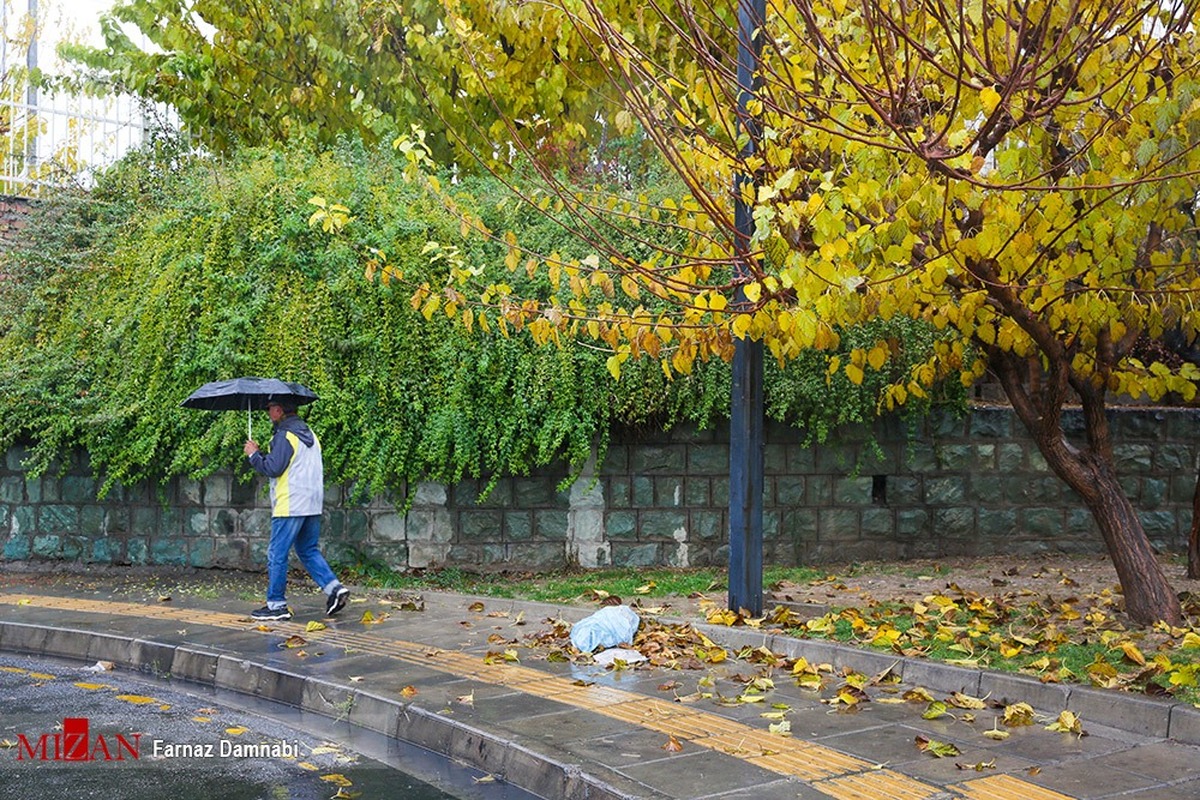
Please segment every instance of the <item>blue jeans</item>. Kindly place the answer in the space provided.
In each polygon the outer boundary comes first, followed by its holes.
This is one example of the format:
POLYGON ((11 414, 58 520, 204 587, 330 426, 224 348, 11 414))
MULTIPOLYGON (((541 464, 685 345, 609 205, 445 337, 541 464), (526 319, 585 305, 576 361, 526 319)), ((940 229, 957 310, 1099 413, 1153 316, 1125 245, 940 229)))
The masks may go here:
POLYGON ((286 606, 286 587, 289 551, 294 547, 302 564, 319 587, 327 593, 338 586, 339 582, 318 548, 318 541, 320 530, 320 515, 297 517, 272 517, 271 533, 267 555, 268 580, 267 605, 272 609, 286 606))

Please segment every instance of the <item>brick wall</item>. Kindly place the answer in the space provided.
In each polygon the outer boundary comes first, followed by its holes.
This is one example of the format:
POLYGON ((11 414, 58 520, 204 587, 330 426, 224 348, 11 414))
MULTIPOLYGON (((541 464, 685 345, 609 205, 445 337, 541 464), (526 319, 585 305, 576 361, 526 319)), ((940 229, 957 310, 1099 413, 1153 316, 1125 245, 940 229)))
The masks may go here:
MULTIPOLYGON (((767 427, 764 553, 768 563, 784 565, 872 559, 1015 553, 1100 551, 1103 546, 1087 511, 1050 471, 1009 409, 979 408, 965 418, 934 414, 912 432, 893 421, 878 423, 875 446, 853 430, 827 446, 804 447, 801 433, 781 426, 767 427)), ((560 467, 529 477, 503 478, 483 502, 475 502, 482 484, 470 480, 451 487, 428 483, 411 486, 412 504, 403 514, 392 497, 356 503, 342 487, 328 489, 323 538, 328 555, 339 560, 369 559, 400 568, 442 566, 487 569, 545 570, 567 566, 723 565, 727 559, 728 433, 722 430, 682 430, 645 436, 619 431, 602 463, 591 465, 573 486, 558 488, 567 474, 560 467)), ((163 489, 146 485, 118 488, 100 501, 84 454, 77 454, 63 475, 32 477, 22 468, 23 448, 8 451, 0 468, 0 537, 4 560, 61 559, 93 562, 262 568, 270 514, 264 482, 242 484, 226 473, 200 481, 178 480, 163 489)), ((1112 412, 1118 469, 1155 546, 1166 551, 1185 548, 1200 449, 1200 411, 1185 409, 1127 409, 1112 412)), ((1079 416, 1068 415, 1068 424, 1081 428, 1079 416)))

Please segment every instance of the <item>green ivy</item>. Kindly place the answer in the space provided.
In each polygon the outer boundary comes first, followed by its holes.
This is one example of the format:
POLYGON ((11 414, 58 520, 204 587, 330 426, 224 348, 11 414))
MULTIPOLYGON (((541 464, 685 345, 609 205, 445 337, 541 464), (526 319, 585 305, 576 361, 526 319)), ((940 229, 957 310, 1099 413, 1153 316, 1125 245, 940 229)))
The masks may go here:
MULTIPOLYGON (((424 246, 431 240, 456 245, 471 263, 503 271, 504 249, 477 237, 462 241, 457 218, 403 177, 395 156, 345 140, 325 155, 275 149, 246 149, 223 161, 183 156, 170 142, 159 141, 115 167, 88 193, 65 193, 48 199, 29 224, 24 246, 9 256, 0 301, 15 312, 0 322, 0 447, 26 442, 34 469, 47 470, 73 448, 84 448, 106 488, 146 480, 162 485, 175 476, 203 477, 219 469, 242 466, 245 415, 184 410, 179 402, 204 382, 241 375, 278 376, 308 384, 322 397, 304 412, 323 440, 328 479, 350 484, 365 495, 400 489, 407 481, 481 479, 486 488, 497 478, 564 461, 573 475, 606 440, 614 425, 669 427, 684 423, 708 426, 729 415, 729 366, 719 362, 700 363, 693 374, 668 381, 656 362, 627 363, 621 381, 613 383, 604 366, 605 354, 586 347, 536 348, 527 337, 473 334, 440 317, 428 322, 409 308, 408 293, 365 280, 360 252, 349 241, 379 247, 414 280, 433 274, 424 246), (308 226, 309 198, 319 194, 352 208, 351 236, 331 238, 308 226)), ((825 355, 815 354, 783 368, 768 369, 767 394, 771 416, 808 429, 821 441, 839 424, 869 420, 874 415, 882 374, 859 386, 825 378, 825 355)), ((527 247, 577 258, 587 254, 556 219, 522 205, 495 179, 472 178, 454 187, 459 201, 495 231, 512 230, 527 247)), ((919 361, 933 341, 931 331, 912 321, 860 334, 904 339, 906 358, 919 361)), ((509 279, 523 292, 551 292, 543 275, 529 279, 520 271, 509 279)), ((254 421, 256 438, 268 436, 268 423, 261 413, 254 421)))

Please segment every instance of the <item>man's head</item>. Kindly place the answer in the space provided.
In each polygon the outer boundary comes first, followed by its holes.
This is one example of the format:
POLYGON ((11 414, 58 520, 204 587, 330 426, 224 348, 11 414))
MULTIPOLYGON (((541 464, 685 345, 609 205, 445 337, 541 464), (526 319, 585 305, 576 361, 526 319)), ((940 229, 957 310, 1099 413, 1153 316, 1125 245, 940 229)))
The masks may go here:
POLYGON ((289 414, 293 414, 297 411, 295 404, 287 401, 275 400, 269 400, 267 407, 269 417, 273 423, 277 423, 289 414))

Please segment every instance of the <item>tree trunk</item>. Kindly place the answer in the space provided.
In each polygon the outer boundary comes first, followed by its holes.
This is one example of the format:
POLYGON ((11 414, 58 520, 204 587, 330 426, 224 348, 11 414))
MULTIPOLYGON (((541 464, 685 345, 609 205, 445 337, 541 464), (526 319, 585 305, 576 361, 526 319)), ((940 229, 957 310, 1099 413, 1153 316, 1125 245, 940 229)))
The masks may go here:
POLYGON ((1126 613, 1138 624, 1148 626, 1164 620, 1173 625, 1182 624, 1182 614, 1179 600, 1166 578, 1137 514, 1112 470, 1105 465, 1092 464, 1093 485, 1084 499, 1100 529, 1123 590, 1126 613))
POLYGON ((1126 614, 1139 625, 1148 626, 1164 620, 1173 625, 1181 625, 1183 618, 1181 604, 1161 568, 1140 519, 1120 484, 1113 461, 1110 432, 1103 400, 1103 392, 1084 380, 1069 383, 1080 396, 1088 446, 1080 449, 1068 441, 1061 424, 1061 417, 1068 388, 1070 359, 1060 352, 1050 363, 1055 367, 1042 383, 1036 396, 1029 392, 1031 370, 1012 354, 991 348, 988 359, 997 372, 1016 413, 1032 436, 1051 469, 1080 496, 1098 525, 1124 594, 1126 614))
POLYGON ((1200 578, 1200 475, 1198 475, 1193 497, 1193 513, 1188 545, 1187 577, 1191 579, 1200 578))

